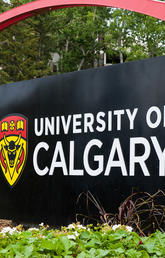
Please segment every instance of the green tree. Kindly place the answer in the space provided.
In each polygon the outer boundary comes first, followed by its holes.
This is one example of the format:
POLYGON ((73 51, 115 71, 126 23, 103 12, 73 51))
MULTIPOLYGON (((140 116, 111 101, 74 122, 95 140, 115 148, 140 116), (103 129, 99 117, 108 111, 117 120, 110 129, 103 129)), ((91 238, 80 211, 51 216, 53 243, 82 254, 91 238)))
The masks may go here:
MULTIPOLYGON (((4 31, 0 35, 1 40, 5 38, 8 40, 8 44, 4 45, 1 50, 0 61, 0 67, 2 67, 1 73, 0 84, 4 83, 21 80, 39 77, 51 74, 50 68, 48 64, 51 59, 51 53, 57 53, 60 55, 59 68, 59 72, 65 72, 84 69, 94 66, 95 59, 99 56, 100 50, 105 48, 103 37, 105 33, 107 25, 105 20, 108 13, 107 8, 96 8, 83 7, 79 8, 70 8, 43 14, 44 15, 38 15, 15 25, 4 31)), ((15 0, 11 0, 10 8, 20 5, 23 1, 15 0)))
MULTIPOLYGON (((90 7, 74 7, 50 12, 27 19, 7 29, 0 33, 0 84, 39 77, 53 74, 49 64, 52 58, 52 53, 58 53, 60 57, 58 65, 58 73, 74 71, 102 65, 100 62, 100 55, 101 51, 106 52, 111 58, 111 63, 120 63, 132 60, 163 55, 165 52, 165 38, 164 34, 165 22, 143 15, 124 10, 112 8, 90 7)), ((23 3, 29 2, 29 0, 11 0, 10 4, 4 3, 4 1, 0 0, 0 12, 17 6, 23 3)))
POLYGON ((109 30, 106 35, 107 51, 108 55, 112 56, 112 62, 116 63, 116 58, 121 63, 128 61, 147 58, 152 57, 163 55, 165 52, 165 36, 164 32, 165 26, 165 22, 152 17, 124 10, 118 9, 110 9, 111 16, 108 22, 109 30))
MULTIPOLYGON (((119 62, 122 63, 124 62, 133 43, 133 39, 131 31, 132 23, 132 13, 126 10, 116 9, 110 9, 110 14, 108 24, 109 29, 107 35, 106 33, 107 53, 111 56, 118 56, 119 62)), ((112 59, 112 63, 114 62, 115 64, 115 57, 113 61, 112 59)))
MULTIPOLYGON (((35 29, 35 23, 34 19, 29 19, 12 26, 5 30, 0 33, 0 42, 5 44, 1 44, 0 53, 0 68, 1 66, 0 75, 0 84, 13 82, 16 81, 34 78, 39 77, 50 74, 50 69, 48 65, 48 58, 46 59, 44 58, 42 59, 39 52, 40 38, 35 29)), ((14 1, 11 1, 12 8, 13 7, 17 6, 18 3, 14 1)))
POLYGON ((52 41, 53 41, 52 48, 53 52, 57 52, 60 56, 59 67, 59 72, 65 72, 79 70, 95 66, 94 65, 94 62, 101 50, 105 50, 105 44, 103 38, 107 28, 106 20, 105 20, 108 15, 108 12, 106 8, 88 7, 81 7, 77 8, 70 8, 58 11, 51 13, 52 19, 51 29, 52 41))
POLYGON ((134 21, 134 24, 132 32, 132 36, 134 39, 134 43, 132 47, 132 52, 128 59, 129 60, 138 59, 139 57, 142 58, 154 57, 158 56, 163 55, 165 54, 165 36, 164 32, 165 28, 165 22, 152 17, 136 13, 132 13, 132 17, 134 21))

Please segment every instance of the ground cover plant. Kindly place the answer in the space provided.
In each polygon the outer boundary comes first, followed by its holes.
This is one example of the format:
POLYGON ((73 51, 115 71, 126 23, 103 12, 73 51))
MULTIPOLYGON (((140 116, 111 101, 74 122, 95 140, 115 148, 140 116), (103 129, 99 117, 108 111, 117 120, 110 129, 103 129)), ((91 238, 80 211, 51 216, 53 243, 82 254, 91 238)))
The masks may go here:
POLYGON ((80 224, 71 224, 67 227, 62 227, 61 230, 48 229, 43 224, 38 228, 30 228, 27 230, 23 230, 21 225, 13 228, 9 227, 5 227, 1 230, 0 237, 0 257, 10 258, 15 257, 19 258, 24 257, 63 257, 67 258, 72 257, 82 258, 103 257, 118 257, 122 258, 127 257, 135 258, 160 257, 165 257, 165 234, 157 231, 148 237, 142 237, 135 233, 131 227, 118 225, 110 226, 106 224, 101 226, 93 227, 92 225, 84 226, 80 224))
POLYGON ((77 214, 77 217, 83 217, 82 224, 80 222, 74 223, 60 229, 51 228, 43 223, 35 227, 28 227, 28 225, 21 225, 15 226, 14 222, 10 221, 0 220, 0 258, 10 258, 14 257, 18 258, 25 257, 25 258, 32 257, 52 257, 63 258, 75 257, 79 258, 108 257, 130 258, 165 257, 165 233, 164 229, 165 217, 165 207, 163 204, 163 200, 165 196, 164 192, 159 190, 158 192, 152 195, 148 193, 134 193, 127 198, 120 206, 116 214, 107 213, 97 198, 96 198, 89 192, 81 194, 78 199, 85 195, 88 206, 91 204, 95 206, 98 212, 93 217, 93 224, 88 224, 92 219, 87 213, 87 215, 77 214))

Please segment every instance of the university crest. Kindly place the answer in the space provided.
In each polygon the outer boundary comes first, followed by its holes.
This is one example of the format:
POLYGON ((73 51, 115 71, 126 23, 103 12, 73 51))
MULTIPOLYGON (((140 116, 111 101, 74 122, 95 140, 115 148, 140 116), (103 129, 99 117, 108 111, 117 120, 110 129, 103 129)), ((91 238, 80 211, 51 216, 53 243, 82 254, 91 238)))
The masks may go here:
POLYGON ((2 170, 3 173, 9 185, 12 187, 15 185, 23 171, 25 164, 27 156, 27 118, 20 114, 14 114, 7 116, 0 121, 0 162, 2 170))

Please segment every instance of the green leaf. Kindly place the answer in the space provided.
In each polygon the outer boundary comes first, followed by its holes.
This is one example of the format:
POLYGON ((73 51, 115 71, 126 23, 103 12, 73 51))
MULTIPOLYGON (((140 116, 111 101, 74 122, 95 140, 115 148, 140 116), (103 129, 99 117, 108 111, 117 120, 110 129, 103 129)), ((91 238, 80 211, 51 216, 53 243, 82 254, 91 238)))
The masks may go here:
POLYGON ((123 248, 119 247, 120 248, 116 248, 115 251, 116 254, 120 254, 125 253, 125 250, 123 248))
POLYGON ((60 238, 60 240, 64 246, 66 252, 70 249, 75 246, 75 243, 71 240, 70 240, 66 237, 64 236, 60 238))
POLYGON ((105 250, 99 249, 97 251, 97 255, 101 258, 101 257, 105 257, 109 254, 109 250, 105 250))
POLYGON ((81 231, 80 238, 81 239, 87 240, 91 238, 91 236, 90 232, 86 231, 83 231, 82 233, 81 231))
POLYGON ((147 258, 150 256, 144 251, 138 251, 134 249, 129 249, 126 253, 127 257, 132 258, 147 258))
POLYGON ((55 241, 47 240, 48 239, 43 239, 41 243, 40 247, 47 250, 55 250, 55 241))
POLYGON ((156 240, 157 239, 152 239, 154 240, 150 239, 150 241, 149 241, 143 245, 143 249, 144 247, 147 251, 147 252, 151 254, 154 253, 155 246, 156 240))
POLYGON ((27 258, 31 256, 34 248, 33 247, 31 244, 30 246, 26 246, 24 250, 24 254, 25 258, 27 258))
POLYGON ((89 258, 89 255, 85 252, 84 251, 82 252, 76 256, 78 257, 76 258, 89 258))

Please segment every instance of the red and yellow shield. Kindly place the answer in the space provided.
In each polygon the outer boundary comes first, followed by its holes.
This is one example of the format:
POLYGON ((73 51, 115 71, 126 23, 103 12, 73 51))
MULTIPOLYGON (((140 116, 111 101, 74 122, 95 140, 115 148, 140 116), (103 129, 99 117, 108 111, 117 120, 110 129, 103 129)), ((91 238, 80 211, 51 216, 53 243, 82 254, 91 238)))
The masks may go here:
POLYGON ((2 171, 9 185, 12 187, 15 185, 23 171, 25 164, 27 156, 27 118, 22 115, 18 114, 15 114, 7 116, 0 121, 0 162, 2 170, 2 171))

